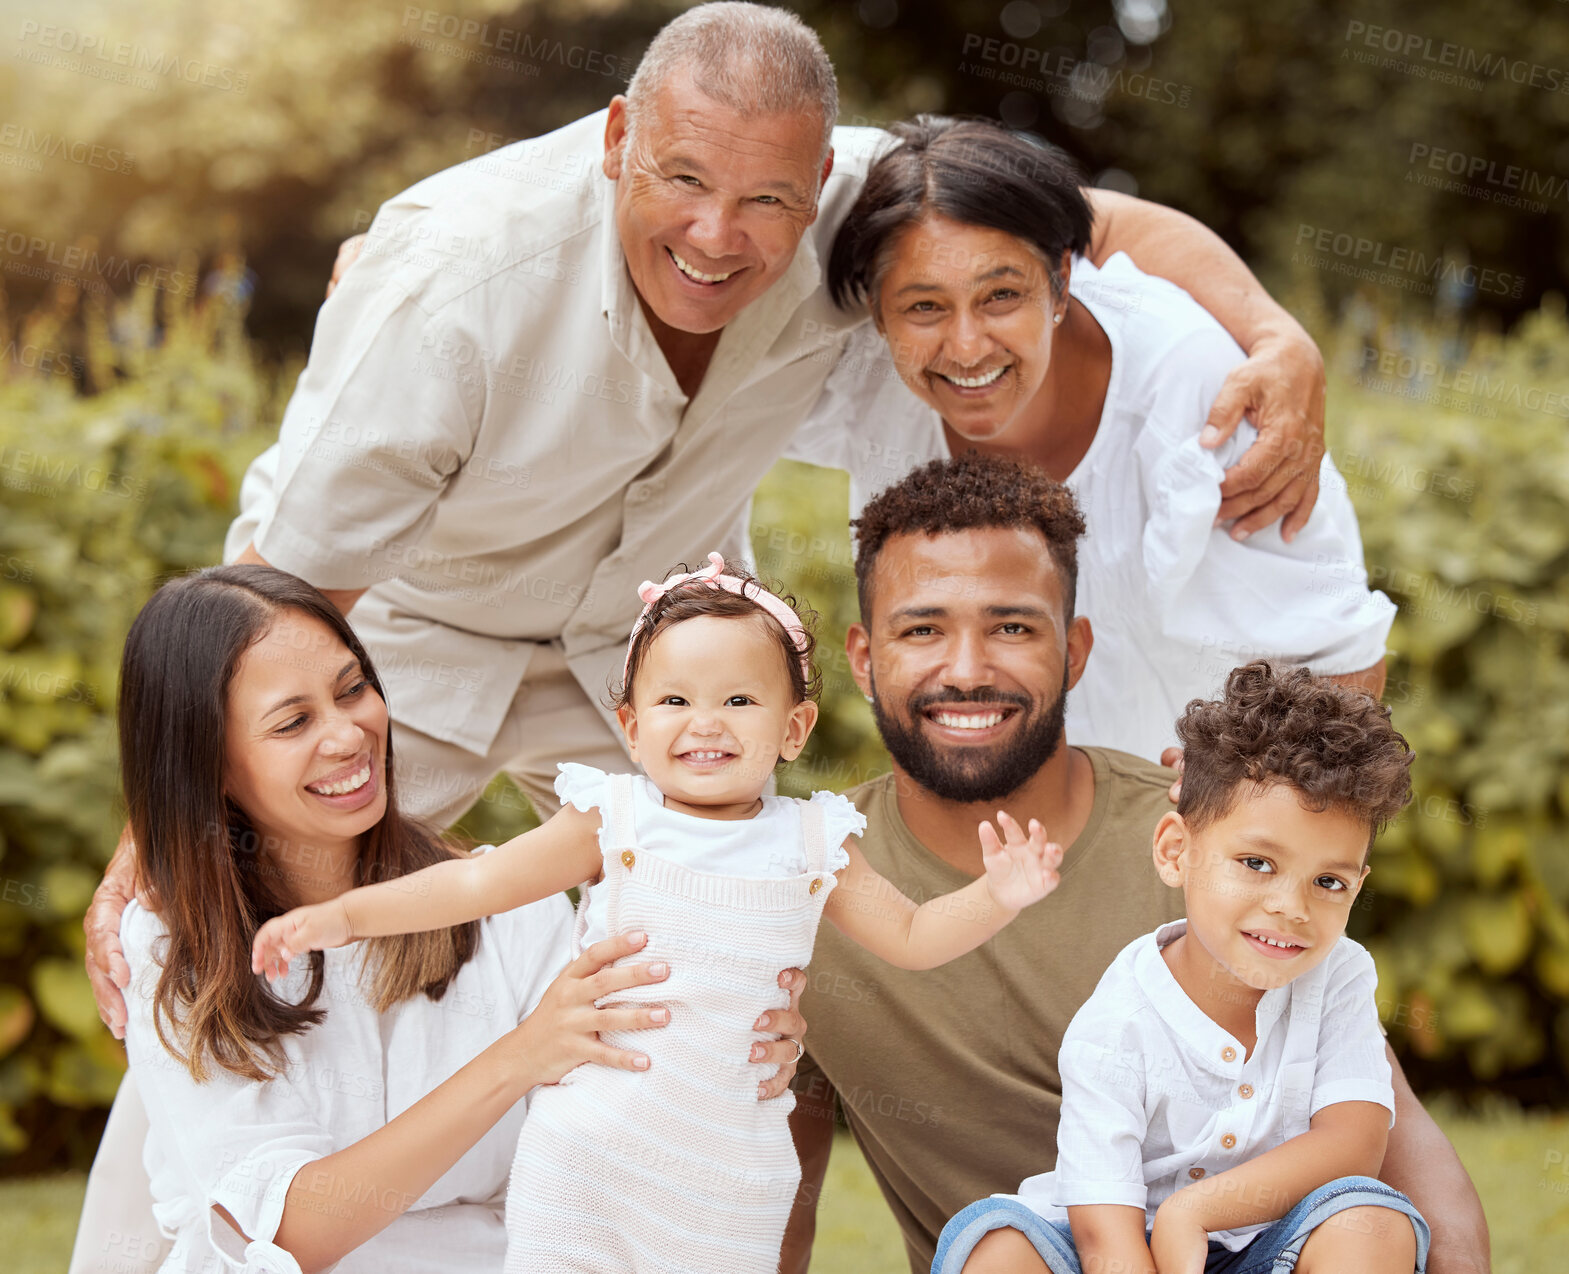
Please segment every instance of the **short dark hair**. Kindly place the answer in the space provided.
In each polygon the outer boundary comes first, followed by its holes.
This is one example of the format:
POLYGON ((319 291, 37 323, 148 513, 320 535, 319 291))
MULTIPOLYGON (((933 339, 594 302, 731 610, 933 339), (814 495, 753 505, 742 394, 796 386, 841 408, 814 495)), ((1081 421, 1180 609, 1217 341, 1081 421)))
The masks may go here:
POLYGON ((981 119, 923 115, 887 128, 899 144, 873 162, 860 194, 837 233, 830 254, 828 277, 831 298, 842 308, 876 295, 889 250, 900 232, 934 213, 961 223, 999 230, 1029 243, 1043 256, 1054 296, 1061 297, 1063 282, 1058 266, 1065 251, 1080 256, 1090 245, 1093 214, 1081 188, 1081 177, 1069 155, 1036 136, 981 119))
MULTIPOLYGON (((805 608, 791 595, 769 588, 742 568, 726 562, 723 572, 741 581, 746 596, 699 581, 678 585, 656 599, 631 642, 625 676, 621 684, 611 692, 611 707, 618 708, 629 706, 634 682, 651 644, 661 633, 682 622, 701 617, 729 617, 760 621, 780 645, 796 703, 818 698, 822 680, 813 660, 816 642, 812 629, 817 614, 805 608), (780 622, 753 599, 757 592, 770 591, 788 605, 800 619, 805 639, 804 662, 802 652, 780 622)), ((682 563, 666 574, 687 573, 690 569, 682 563)))
POLYGON ((1410 766, 1414 756, 1406 739, 1392 727, 1390 709, 1367 693, 1337 683, 1301 667, 1278 670, 1264 659, 1233 669, 1220 700, 1191 700, 1175 728, 1183 749, 1183 774, 1178 813, 1197 830, 1225 816, 1236 805, 1241 787, 1287 784, 1307 807, 1317 812, 1334 806, 1368 823, 1370 840, 1410 800, 1410 766))
POLYGON ((877 555, 890 537, 902 534, 938 534, 974 529, 1032 527, 1041 533, 1062 580, 1065 618, 1073 618, 1076 593, 1077 544, 1086 527, 1073 493, 1036 466, 1016 459, 970 451, 956 458, 930 461, 876 495, 853 522, 857 541, 855 567, 859 605, 863 622, 871 615, 871 577, 877 555))

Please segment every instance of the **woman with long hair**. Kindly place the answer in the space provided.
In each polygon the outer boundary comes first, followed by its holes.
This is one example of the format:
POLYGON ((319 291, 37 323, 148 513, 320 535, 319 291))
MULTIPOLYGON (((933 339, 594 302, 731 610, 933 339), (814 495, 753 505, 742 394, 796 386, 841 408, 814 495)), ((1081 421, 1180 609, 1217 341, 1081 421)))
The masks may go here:
POLYGON ((662 1025, 659 1009, 595 1007, 595 998, 664 977, 660 964, 604 967, 642 945, 638 934, 599 943, 563 970, 570 949, 571 909, 561 895, 483 921, 316 954, 276 987, 250 972, 251 940, 263 922, 291 908, 461 855, 428 828, 398 813, 388 715, 375 669, 341 613, 311 585, 271 567, 226 565, 166 583, 139 614, 124 645, 119 704, 122 781, 137 853, 138 900, 125 911, 121 936, 131 969, 126 1050, 150 1119, 147 1154, 159 1227, 174 1243, 162 1270, 308 1271, 334 1265, 340 1273, 501 1268, 505 1184, 529 1092, 587 1061, 639 1069, 647 1058, 600 1043, 597 1031, 662 1025))

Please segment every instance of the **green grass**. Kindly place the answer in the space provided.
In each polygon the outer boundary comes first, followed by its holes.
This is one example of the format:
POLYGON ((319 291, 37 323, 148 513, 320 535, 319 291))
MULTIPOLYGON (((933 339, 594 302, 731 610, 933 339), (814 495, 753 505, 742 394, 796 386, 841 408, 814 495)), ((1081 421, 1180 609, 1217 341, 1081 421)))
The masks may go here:
MULTIPOLYGON (((1495 1274, 1534 1274, 1559 1266, 1569 1234, 1569 1114, 1524 1114, 1500 1102, 1480 1116, 1460 1114, 1450 1106, 1436 1105, 1433 1110, 1477 1183, 1492 1230, 1495 1274)), ((812 1274, 903 1274, 908 1269, 898 1231, 853 1141, 843 1134, 837 1140, 823 1194, 812 1274)), ((0 1183, 0 1263, 11 1274, 58 1274, 66 1268, 84 1188, 83 1176, 72 1174, 0 1183)))

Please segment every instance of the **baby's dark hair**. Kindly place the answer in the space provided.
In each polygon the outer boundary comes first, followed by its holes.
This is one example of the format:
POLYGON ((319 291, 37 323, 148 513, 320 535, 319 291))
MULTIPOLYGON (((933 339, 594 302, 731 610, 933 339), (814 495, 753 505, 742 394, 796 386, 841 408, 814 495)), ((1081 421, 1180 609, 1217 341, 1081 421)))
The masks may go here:
MULTIPOLYGON (((802 607, 793 596, 771 589, 747 571, 726 563, 724 573, 742 581, 744 596, 699 580, 682 583, 656 599, 632 640, 625 678, 611 694, 611 707, 618 708, 630 705, 632 688, 649 647, 660 634, 678 623, 701 617, 749 618, 761 623, 780 645, 796 703, 816 699, 821 689, 821 677, 813 661, 816 643, 812 630, 816 614, 802 607), (802 653, 780 622, 753 599, 758 592, 771 592, 798 614, 805 636, 805 660, 810 676, 803 667, 802 653)), ((684 563, 669 574, 688 572, 684 563)))
POLYGON ((1191 701, 1175 727, 1185 756, 1178 813, 1197 830, 1229 814, 1245 785, 1287 784, 1308 809, 1320 811, 1333 806, 1369 824, 1369 846, 1377 833, 1410 800, 1410 767, 1413 755, 1407 741, 1391 724, 1389 708, 1364 692, 1346 687, 1299 667, 1279 671, 1263 659, 1232 669, 1222 699, 1191 701))

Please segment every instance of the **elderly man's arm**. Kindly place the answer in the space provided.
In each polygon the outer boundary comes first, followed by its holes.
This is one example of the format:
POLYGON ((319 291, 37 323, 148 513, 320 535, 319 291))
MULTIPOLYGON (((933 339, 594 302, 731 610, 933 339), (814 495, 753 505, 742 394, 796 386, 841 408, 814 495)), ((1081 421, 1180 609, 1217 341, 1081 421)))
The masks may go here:
POLYGON ((1258 429, 1259 439, 1227 473, 1222 488, 1221 519, 1236 519, 1231 533, 1239 539, 1283 517, 1282 535, 1289 542, 1306 524, 1318 497, 1320 461, 1324 452, 1324 363, 1315 344, 1298 322, 1269 296, 1238 256, 1217 235, 1195 219, 1160 205, 1111 192, 1085 189, 1096 219, 1089 257, 1098 266, 1118 250, 1125 253, 1143 270, 1178 284, 1223 325, 1249 357, 1231 373, 1212 406, 1200 441, 1212 448, 1229 438, 1246 413, 1258 429))
POLYGON ((1396 1057, 1386 1044, 1386 1054, 1391 1067, 1396 1113, 1378 1178, 1409 1196, 1431 1228, 1431 1247, 1427 1264, 1428 1274, 1490 1274, 1490 1236, 1480 1198, 1456 1151, 1413 1092, 1396 1057))
MULTIPOLYGON (((357 601, 367 589, 323 589, 318 590, 346 617, 357 601)), ((249 543, 235 560, 235 564, 255 564, 265 566, 271 565, 256 551, 254 543, 249 543)))

